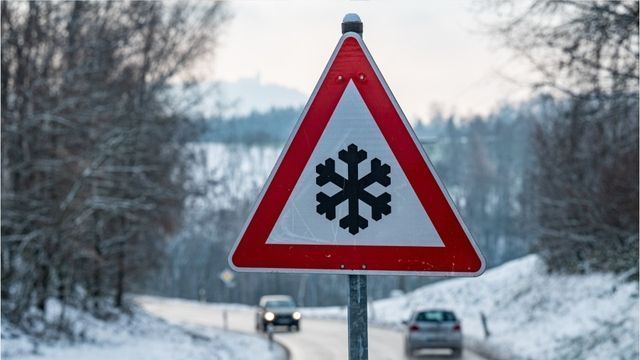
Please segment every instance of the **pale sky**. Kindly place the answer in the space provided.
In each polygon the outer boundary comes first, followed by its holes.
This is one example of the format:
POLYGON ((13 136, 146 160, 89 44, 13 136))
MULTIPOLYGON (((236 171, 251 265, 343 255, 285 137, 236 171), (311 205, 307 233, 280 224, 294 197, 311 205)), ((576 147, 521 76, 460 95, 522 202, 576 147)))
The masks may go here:
POLYGON ((243 78, 255 78, 258 74, 263 83, 276 84, 295 89, 307 95, 311 93, 341 35, 340 24, 345 13, 356 12, 364 23, 363 38, 401 107, 409 119, 428 118, 433 112, 436 104, 446 114, 454 112, 459 115, 486 114, 503 102, 521 100, 530 93, 525 85, 506 80, 525 73, 525 68, 509 51, 499 48, 498 41, 489 37, 475 14, 477 3, 457 0, 429 0, 425 1, 380 1, 364 2, 310 1, 236 1, 228 4, 232 17, 222 33, 215 57, 197 67, 198 77, 202 80, 236 81, 243 78))

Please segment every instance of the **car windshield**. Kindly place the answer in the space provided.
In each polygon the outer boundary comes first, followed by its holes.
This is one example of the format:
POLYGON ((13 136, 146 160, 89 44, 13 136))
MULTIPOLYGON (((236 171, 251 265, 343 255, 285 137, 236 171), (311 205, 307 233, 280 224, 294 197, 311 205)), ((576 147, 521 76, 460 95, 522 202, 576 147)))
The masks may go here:
POLYGON ((292 301, 288 300, 272 300, 266 302, 265 307, 272 308, 285 308, 295 307, 295 305, 292 301))
POLYGON ((427 311, 418 313, 416 317, 416 321, 421 322, 435 322, 452 321, 456 321, 456 317, 452 312, 444 311, 427 311))

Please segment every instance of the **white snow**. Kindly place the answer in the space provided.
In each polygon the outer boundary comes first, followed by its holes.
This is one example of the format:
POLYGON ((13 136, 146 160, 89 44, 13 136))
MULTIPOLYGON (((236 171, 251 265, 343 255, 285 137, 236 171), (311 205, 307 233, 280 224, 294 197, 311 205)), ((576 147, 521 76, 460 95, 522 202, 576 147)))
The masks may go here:
MULTIPOLYGON (((65 308, 65 316, 74 326, 74 333, 84 335, 84 340, 72 343, 68 341, 50 341, 36 340, 13 327, 3 319, 2 324, 2 358, 26 360, 64 360, 85 359, 100 360, 123 359, 148 360, 179 359, 214 359, 227 360, 236 359, 240 360, 259 359, 284 359, 284 351, 280 348, 269 350, 267 340, 259 337, 208 327, 184 327, 171 324, 151 316, 136 307, 131 316, 121 315, 114 321, 103 321, 71 308, 65 308)), ((60 311, 55 302, 50 302, 52 310, 47 313, 49 320, 59 315, 60 311)))
MULTIPOLYGON (((488 271, 478 278, 464 278, 449 280, 423 287, 403 296, 375 301, 370 311, 373 323, 398 327, 415 309, 428 308, 446 308, 454 310, 462 320, 464 333, 469 344, 491 349, 493 354, 506 358, 543 359, 638 359, 638 282, 624 282, 612 274, 568 275, 549 275, 544 264, 536 255, 529 255, 488 271), (491 336, 488 341, 482 341, 484 335, 480 318, 480 311, 486 315, 491 336)), ((309 317, 345 318, 344 307, 305 309, 304 314, 309 317)))
MULTIPOLYGON (((401 327, 401 323, 414 309, 429 308, 448 308, 454 310, 462 320, 465 341, 473 348, 490 349, 492 355, 512 359, 638 359, 638 282, 624 282, 613 274, 569 275, 549 275, 542 261, 534 254, 489 270, 479 278, 464 278, 449 280, 426 286, 404 295, 374 302, 369 314, 373 323, 386 326, 401 327), (492 335, 488 341, 484 341, 479 312, 485 312, 492 335)), ((101 321, 72 308, 65 308, 64 315, 73 324, 73 333, 84 334, 84 341, 73 343, 58 341, 36 341, 2 320, 2 358, 38 360, 111 359, 280 359, 284 356, 282 351, 270 351, 266 339, 235 332, 224 331, 211 326, 198 326, 179 323, 168 324, 135 308, 132 316, 119 316, 115 321, 101 321)), ((246 311, 252 308, 243 305, 227 304, 214 305, 166 299, 167 309, 188 308, 200 316, 213 306, 246 311)), ((305 317, 345 318, 345 307, 302 309, 305 317)), ((54 302, 49 303, 48 321, 59 317, 63 309, 54 302)), ((252 321, 245 321, 249 329, 252 321)))

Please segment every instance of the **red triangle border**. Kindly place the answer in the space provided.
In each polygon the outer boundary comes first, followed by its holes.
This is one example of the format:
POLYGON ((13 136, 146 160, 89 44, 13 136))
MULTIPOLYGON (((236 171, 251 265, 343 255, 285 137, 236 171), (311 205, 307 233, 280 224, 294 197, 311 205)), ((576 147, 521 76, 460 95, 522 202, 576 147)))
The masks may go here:
POLYGON ((485 270, 484 259, 453 205, 402 113, 359 35, 347 32, 340 40, 333 55, 278 161, 257 203, 229 257, 229 265, 236 271, 263 271, 368 274, 403 274, 449 276, 478 276, 485 270), (353 81, 444 244, 444 247, 322 245, 266 244, 267 240, 322 134, 349 81, 353 81))

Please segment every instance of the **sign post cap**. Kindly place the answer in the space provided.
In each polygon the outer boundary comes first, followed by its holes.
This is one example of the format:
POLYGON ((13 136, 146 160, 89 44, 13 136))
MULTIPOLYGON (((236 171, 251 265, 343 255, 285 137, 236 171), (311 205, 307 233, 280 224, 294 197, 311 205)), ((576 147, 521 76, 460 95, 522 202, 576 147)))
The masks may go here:
POLYGON ((344 16, 342 23, 342 33, 350 32, 354 32, 362 36, 363 30, 363 24, 360 18, 357 14, 353 13, 349 13, 344 16))

